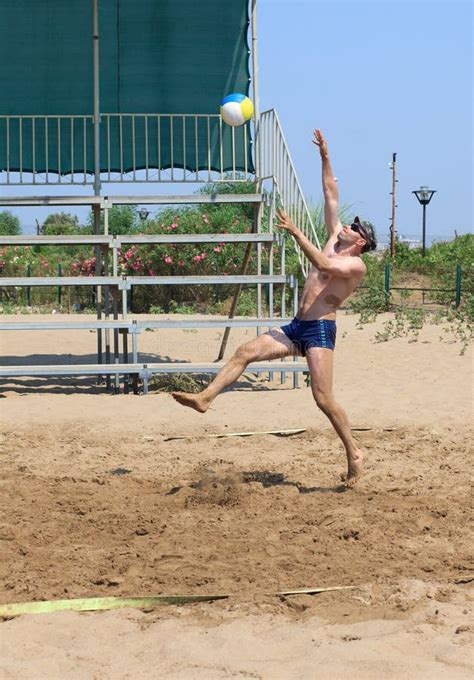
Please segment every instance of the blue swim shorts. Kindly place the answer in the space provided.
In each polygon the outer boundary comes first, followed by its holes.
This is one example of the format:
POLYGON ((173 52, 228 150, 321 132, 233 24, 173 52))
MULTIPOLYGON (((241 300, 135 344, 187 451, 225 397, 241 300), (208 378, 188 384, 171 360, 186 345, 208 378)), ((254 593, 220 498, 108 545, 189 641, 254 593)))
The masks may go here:
POLYGON ((336 339, 336 322, 333 320, 322 319, 318 320, 302 320, 295 317, 290 324, 281 327, 281 329, 297 348, 304 357, 308 348, 315 347, 327 348, 334 351, 336 339))

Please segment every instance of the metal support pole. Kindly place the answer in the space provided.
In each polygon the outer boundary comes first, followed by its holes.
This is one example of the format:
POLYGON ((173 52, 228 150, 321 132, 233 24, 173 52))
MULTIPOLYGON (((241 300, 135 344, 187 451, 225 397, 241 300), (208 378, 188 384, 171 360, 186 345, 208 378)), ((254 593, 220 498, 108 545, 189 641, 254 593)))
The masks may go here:
POLYGON ((422 236, 422 256, 425 257, 426 247, 426 207, 430 202, 436 190, 432 190, 425 186, 421 186, 419 189, 412 192, 416 197, 419 202, 423 207, 423 213, 422 236))
POLYGON ((422 254, 423 258, 425 256, 426 244, 426 205, 427 204, 423 203, 423 217, 422 238, 422 254))
POLYGON ((392 213, 391 217, 390 238, 390 256, 392 260, 395 253, 395 230, 396 208, 396 182, 397 184, 396 175, 396 158, 397 154, 393 152, 392 163, 392 193, 391 191, 392 199, 392 213))
MULTIPOLYGON (((268 285, 268 314, 269 318, 273 318, 273 282, 268 285)), ((268 271, 269 275, 273 275, 273 242, 271 242, 269 249, 269 269, 268 271)), ((269 372, 269 380, 273 381, 274 376, 273 372, 269 372)))
MULTIPOLYGON (((105 307, 105 320, 108 321, 110 317, 110 297, 111 293, 108 285, 104 287, 105 307)), ((111 359, 110 338, 110 330, 105 330, 105 347, 106 363, 109 364, 111 359)), ((109 276, 109 248, 108 246, 103 250, 104 262, 104 270, 105 276, 109 276)), ((105 203, 103 211, 104 223, 104 235, 108 235, 108 207, 105 203)), ((112 264, 113 274, 115 276, 117 275, 115 271, 115 259, 116 249, 113 248, 112 264)), ((109 391, 111 387, 111 379, 110 375, 106 375, 106 387, 109 391)), ((113 304, 116 305, 116 293, 112 291, 113 300, 113 304)), ((115 376, 116 384, 119 376, 115 376)), ((100 166, 98 169, 100 180, 100 166)), ((100 192, 100 181, 99 182, 99 194, 100 192)), ((96 129, 100 129, 98 125, 96 129)))
MULTIPOLYGON (((257 41, 257 0, 252 0, 251 22, 252 34, 252 48, 253 94, 254 114, 253 118, 254 124, 254 143, 255 171, 257 183, 260 182, 261 153, 260 134, 260 116, 259 93, 259 83, 257 41)), ((257 192, 261 188, 257 186, 257 192)))
MULTIPOLYGON (((224 356, 231 328, 230 326, 227 326, 224 331, 220 349, 216 361, 220 361, 224 356)), ((246 249, 240 273, 240 274, 245 276, 251 255, 252 243, 248 243, 246 249)), ((242 284, 239 284, 236 289, 231 305, 228 318, 230 319, 234 317, 235 311, 240 293, 242 288, 242 284)))
MULTIPOLYGON (((268 307, 269 317, 273 319, 274 311, 274 283, 268 284, 268 307)), ((268 254, 269 260, 269 275, 273 276, 274 270, 273 262, 274 256, 274 246, 273 241, 270 245, 268 254)))
MULTIPOLYGON (((133 320, 132 339, 132 363, 137 364, 138 362, 138 347, 137 326, 137 322, 133 320)), ((133 390, 134 394, 138 394, 138 377, 135 372, 133 375, 133 390)))
MULTIPOLYGON (((285 253, 286 243, 285 238, 283 233, 281 243, 281 274, 284 275, 286 274, 286 251, 285 253)), ((283 284, 282 289, 281 313, 281 317, 284 318, 286 317, 286 284, 283 284)))
MULTIPOLYGON (((256 183, 256 192, 261 193, 262 186, 261 171, 260 115, 259 90, 258 56, 257 43, 257 0, 252 0, 251 20, 252 40, 252 76, 254 114, 253 118, 254 126, 254 159, 256 183)), ((257 317, 261 319, 262 313, 262 285, 257 283, 257 317)), ((256 207, 255 222, 255 229, 259 234, 261 231, 262 203, 256 207)), ((261 276, 261 265, 262 243, 257 243, 257 274, 261 276)), ((257 337, 260 333, 260 328, 257 326, 257 337)))
MULTIPOLYGON (((263 317, 262 300, 262 284, 258 283, 257 286, 257 318, 259 319, 263 317)), ((261 234, 261 216, 262 204, 259 204, 255 209, 255 214, 254 231, 261 234)), ((262 244, 257 242, 257 275, 262 276, 262 244)), ((260 335, 261 331, 260 327, 257 327, 257 337, 260 335)))
MULTIPOLYGON (((273 189, 271 196, 267 197, 266 205, 268 209, 268 232, 274 236, 273 222, 274 216, 274 201, 275 195, 273 189)), ((269 318, 274 318, 274 284, 271 282, 268 286, 268 314, 269 318)), ((268 254, 269 262, 269 267, 268 271, 269 275, 273 275, 274 271, 274 241, 272 241, 270 245, 268 254)), ((274 372, 269 372, 269 380, 273 381, 274 377, 274 372)))
POLYGON ((456 310, 460 306, 461 302, 462 282, 462 269, 460 264, 456 264, 456 270, 455 293, 455 304, 456 310))
POLYGON ((126 318, 128 314, 127 295, 127 290, 124 288, 122 291, 122 319, 126 320, 126 318))
MULTIPOLYGON (((280 234, 280 255, 281 259, 280 264, 280 272, 283 276, 286 272, 285 251, 285 239, 284 234, 280 234)), ((281 310, 281 318, 284 318, 286 315, 286 284, 282 284, 281 310)), ((282 385, 285 381, 285 374, 281 372, 280 377, 280 382, 282 385)))
MULTIPOLYGON (((27 287, 26 290, 27 306, 31 306, 31 287, 27 287)), ((27 267, 27 274, 26 272, 27 277, 31 277, 31 264, 28 264, 27 267)))
POLYGON ((138 364, 138 349, 137 326, 137 322, 133 320, 132 341, 132 363, 136 364, 137 362, 138 364))
MULTIPOLYGON (((102 264, 101 247, 96 245, 94 249, 95 253, 95 276, 102 276, 102 264)), ((96 286, 96 305, 97 321, 102 319, 102 286, 96 286)), ((100 233, 100 208, 97 204, 93 206, 94 226, 94 233, 99 236, 100 233)), ((103 363, 102 351, 102 329, 98 328, 97 331, 97 363, 99 364, 103 363)), ((101 383, 101 376, 98 376, 98 382, 101 383)))
POLYGON ((104 203, 104 209, 103 207, 104 217, 104 234, 107 235, 109 234, 109 210, 108 203, 107 199, 104 203))
POLYGON ((115 239, 114 240, 112 245, 113 269, 113 276, 116 277, 118 276, 118 246, 115 239))
POLYGON ((100 99, 99 76, 99 25, 98 0, 92 0, 93 8, 93 115, 94 137, 94 194, 99 197, 101 188, 100 173, 100 99))
MULTIPOLYGON (((122 329, 123 341, 123 353, 122 360, 124 364, 129 364, 128 341, 128 329, 122 329)), ((129 378, 130 378, 129 374, 124 374, 124 393, 128 395, 129 389, 129 378)))
MULTIPOLYGON (((62 299, 62 291, 61 286, 58 286, 57 295, 57 301, 59 306, 61 305, 62 299)), ((62 268, 61 264, 58 264, 57 269, 58 278, 62 276, 62 268)))
MULTIPOLYGON (((296 317, 298 309, 298 281, 296 276, 294 280, 293 297, 293 316, 296 317)), ((293 388, 299 388, 298 376, 298 372, 295 371, 293 374, 293 388)), ((292 361, 296 362, 298 357, 294 356, 292 361)))
MULTIPOLYGON (((109 286, 104 286, 103 293, 104 291, 104 302, 105 320, 108 321, 110 316, 110 291, 109 286)), ((111 355, 110 342, 110 330, 106 329, 105 332, 105 356, 106 364, 110 364, 111 355)), ((104 272, 105 276, 109 276, 108 248, 104 253, 104 272)), ((111 385, 111 377, 108 373, 106 376, 106 389, 110 391, 111 385)))
MULTIPOLYGON (((113 332, 114 336, 114 363, 119 363, 119 329, 115 328, 113 332)), ((118 291, 116 287, 113 287, 113 293, 112 291, 113 301, 113 316, 114 320, 118 320, 118 291)), ((119 393, 119 375, 115 373, 115 393, 119 393)))
MULTIPOLYGON (((99 196, 101 187, 100 180, 100 101, 99 78, 99 23, 98 0, 92 0, 93 25, 92 30, 93 68, 93 118, 94 140, 94 195, 99 196)), ((93 208, 94 222, 94 234, 100 234, 100 206, 94 204, 93 208)), ((96 300, 97 318, 99 321, 102 317, 102 291, 99 285, 96 290, 96 300)), ((97 355, 98 363, 102 364, 102 329, 97 329, 97 355)), ((100 276, 102 272, 101 261, 101 250, 98 245, 95 249, 96 267, 96 275, 100 276)), ((99 383, 101 379, 99 375, 98 379, 99 383)))

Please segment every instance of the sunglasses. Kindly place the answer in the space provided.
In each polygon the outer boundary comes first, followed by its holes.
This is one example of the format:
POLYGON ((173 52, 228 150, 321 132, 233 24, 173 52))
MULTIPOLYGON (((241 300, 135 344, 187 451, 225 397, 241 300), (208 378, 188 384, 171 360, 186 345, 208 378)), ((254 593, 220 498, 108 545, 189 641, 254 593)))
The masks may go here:
POLYGON ((367 236, 363 228, 360 224, 354 222, 354 223, 351 224, 350 229, 354 231, 360 235, 364 240, 367 240, 367 236))

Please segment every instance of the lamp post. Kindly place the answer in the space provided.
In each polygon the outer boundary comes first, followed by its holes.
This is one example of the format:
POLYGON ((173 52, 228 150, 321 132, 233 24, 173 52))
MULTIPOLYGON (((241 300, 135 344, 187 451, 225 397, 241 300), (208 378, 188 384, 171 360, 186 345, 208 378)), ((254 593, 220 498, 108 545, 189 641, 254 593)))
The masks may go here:
POLYGON ((396 234, 395 225, 396 209, 397 207, 395 194, 396 190, 396 184, 398 181, 396 178, 396 159, 397 153, 393 153, 392 159, 392 163, 388 164, 392 172, 392 212, 391 216, 390 237, 390 258, 393 259, 395 254, 395 232, 396 234))
POLYGON ((139 218, 140 217, 141 222, 146 222, 147 219, 150 213, 146 208, 143 208, 138 211, 139 218))
POLYGON ((436 191, 430 189, 426 186, 422 186, 417 190, 411 192, 415 195, 419 202, 423 207, 423 216, 422 239, 422 256, 425 256, 426 242, 426 207, 430 202, 432 197, 436 191))

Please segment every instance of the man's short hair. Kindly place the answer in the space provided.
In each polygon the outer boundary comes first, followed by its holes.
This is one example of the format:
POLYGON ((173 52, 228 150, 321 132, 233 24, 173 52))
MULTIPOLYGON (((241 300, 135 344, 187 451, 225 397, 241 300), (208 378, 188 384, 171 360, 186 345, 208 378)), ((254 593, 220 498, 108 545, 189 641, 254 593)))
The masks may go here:
POLYGON ((358 216, 356 216, 353 221, 353 224, 358 226, 358 231, 361 236, 366 242, 361 252, 367 252, 376 249, 377 243, 375 231, 373 226, 369 221, 361 222, 358 216))

